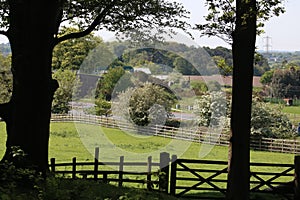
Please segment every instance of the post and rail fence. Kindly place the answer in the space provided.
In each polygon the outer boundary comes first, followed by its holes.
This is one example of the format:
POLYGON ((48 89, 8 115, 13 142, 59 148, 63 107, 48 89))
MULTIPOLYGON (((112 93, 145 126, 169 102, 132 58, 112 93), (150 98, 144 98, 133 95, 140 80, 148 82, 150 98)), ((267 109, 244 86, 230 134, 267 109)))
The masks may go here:
MULTIPOLYGON (((193 142, 205 143, 222 146, 229 146, 229 134, 224 134, 208 133, 208 129, 204 127, 197 128, 197 130, 185 128, 177 128, 165 126, 157 125, 158 126, 149 127, 145 128, 139 127, 140 131, 146 134, 158 136, 168 138, 186 140, 193 142)), ((52 114, 51 122, 70 122, 91 124, 109 128, 116 128, 129 131, 136 131, 136 129, 130 124, 123 121, 117 121, 112 117, 105 117, 93 115, 72 115, 68 114, 66 115, 52 114)), ((286 153, 300 154, 300 141, 296 139, 279 139, 269 138, 255 137, 251 137, 250 147, 255 150, 286 153)))
MULTIPOLYGON (((65 177, 75 179, 84 179, 98 181, 105 183, 111 183, 121 187, 126 186, 123 184, 131 184, 130 186, 138 185, 150 190, 154 190, 164 192, 177 197, 203 199, 224 199, 226 194, 226 189, 228 170, 228 161, 222 161, 181 159, 174 155, 164 152, 160 153, 160 160, 155 163, 150 155, 145 162, 128 162, 124 156, 120 156, 119 160, 114 162, 106 162, 99 160, 99 148, 95 148, 95 160, 92 162, 78 162, 76 158, 72 158, 72 162, 66 163, 56 163, 55 158, 51 158, 49 166, 52 173, 65 177)), ((300 156, 295 156, 295 160, 294 164, 256 163, 250 163, 251 176, 250 179, 250 193, 253 194, 267 193, 285 200, 300 199, 300 156)))

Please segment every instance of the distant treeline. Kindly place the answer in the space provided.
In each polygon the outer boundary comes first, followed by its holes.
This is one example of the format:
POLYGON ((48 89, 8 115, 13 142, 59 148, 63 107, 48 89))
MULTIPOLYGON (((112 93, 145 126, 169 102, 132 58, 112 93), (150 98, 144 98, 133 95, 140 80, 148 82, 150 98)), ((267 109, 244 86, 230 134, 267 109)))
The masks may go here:
MULTIPOLYGON (((93 73, 110 67, 125 66, 131 66, 135 68, 140 67, 146 67, 150 69, 153 74, 168 74, 173 69, 184 75, 211 75, 215 74, 230 75, 233 63, 231 50, 224 47, 215 47, 217 48, 188 46, 184 44, 173 42, 167 42, 156 48, 145 48, 128 51, 128 42, 100 42, 101 51, 95 51, 96 44, 98 43, 96 35, 94 36, 88 41, 75 43, 73 48, 68 45, 62 45, 54 51, 54 56, 53 65, 54 69, 58 69, 62 67, 68 69, 77 70, 81 67, 81 73, 93 73), (72 63, 58 59, 57 52, 68 52, 72 50, 69 56, 60 55, 60 59, 72 60, 72 63), (78 47, 80 43, 81 49, 86 49, 86 53, 81 51, 79 55, 75 55, 76 49, 76 44, 78 47), (95 56, 86 55, 92 50, 96 52, 99 59, 95 59, 95 56), (70 65, 65 67, 61 66, 65 63, 70 65), (81 66, 84 61, 85 67, 81 66), (68 57, 73 55, 73 59, 68 57), (114 60, 110 58, 118 57, 114 60), (92 45, 88 43, 94 43, 92 45), (69 46, 68 48, 63 46, 69 46)), ((258 52, 255 57, 254 75, 259 76, 270 70, 267 59, 258 52)), ((5 56, 9 55, 11 51, 9 43, 2 43, 0 46, 0 51, 5 56)))

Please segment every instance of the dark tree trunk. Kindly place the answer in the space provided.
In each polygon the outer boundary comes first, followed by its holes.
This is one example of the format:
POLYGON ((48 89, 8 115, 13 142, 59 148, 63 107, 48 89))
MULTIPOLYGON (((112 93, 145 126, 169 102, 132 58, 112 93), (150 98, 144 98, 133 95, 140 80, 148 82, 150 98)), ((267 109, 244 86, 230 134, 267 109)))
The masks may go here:
POLYGON ((245 200, 249 199, 250 177, 250 141, 251 119, 252 90, 253 74, 253 66, 256 37, 256 0, 237 0, 236 5, 237 10, 236 13, 237 18, 235 31, 233 34, 233 43, 232 47, 233 55, 233 76, 232 99, 231 131, 229 158, 229 169, 227 191, 227 199, 234 200, 245 200))
POLYGON ((7 125, 7 135, 6 152, 3 159, 11 160, 10 152, 11 146, 19 146, 27 154, 26 159, 26 163, 22 163, 23 165, 34 166, 40 171, 45 172, 48 166, 48 152, 49 128, 53 95, 58 86, 57 82, 52 79, 51 63, 52 59, 52 53, 54 46, 54 35, 57 34, 58 20, 60 15, 59 10, 59 0, 53 0, 42 1, 38 0, 28 0, 30 1, 20 0, 18 1, 10 0, 10 28, 8 31, 8 38, 10 42, 12 51, 13 92, 11 101, 7 104, 2 106, 1 113, 7 125))

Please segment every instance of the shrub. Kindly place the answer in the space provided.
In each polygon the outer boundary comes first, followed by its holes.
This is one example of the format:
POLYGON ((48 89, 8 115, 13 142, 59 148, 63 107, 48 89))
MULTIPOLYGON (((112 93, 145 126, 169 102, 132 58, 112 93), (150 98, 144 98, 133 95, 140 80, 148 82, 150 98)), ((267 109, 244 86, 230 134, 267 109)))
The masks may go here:
POLYGON ((251 129, 251 134, 260 136, 264 137, 275 138, 289 138, 293 137, 297 134, 296 133, 292 128, 292 124, 291 122, 286 115, 281 112, 281 108, 277 106, 278 107, 272 107, 272 108, 267 104, 259 102, 254 101, 252 105, 251 129))
MULTIPOLYGON (((21 200, 25 199, 30 200, 36 200, 43 199, 43 192, 42 186, 43 180, 41 174, 30 168, 17 167, 13 162, 3 161, 5 162, 0 163, 0 200, 21 200)), ((18 164, 18 165, 22 163, 24 159, 25 155, 23 151, 17 147, 12 147, 11 155, 13 159, 14 163, 18 164)))
POLYGON ((111 114, 111 102, 107 101, 103 99, 100 98, 96 100, 95 103, 95 110, 97 116, 98 114, 98 116, 111 114))
MULTIPOLYGON (((266 103, 260 102, 254 98, 252 106, 251 127, 251 134, 256 135, 261 137, 278 138, 291 138, 295 136, 296 132, 292 128, 292 124, 288 117, 283 113, 281 112, 282 108, 280 107, 272 107, 266 103)), ((194 107, 195 112, 198 116, 198 122, 200 126, 223 126, 228 129, 230 125, 230 101, 222 97, 222 93, 216 93, 212 92, 211 94, 202 95, 194 107)))

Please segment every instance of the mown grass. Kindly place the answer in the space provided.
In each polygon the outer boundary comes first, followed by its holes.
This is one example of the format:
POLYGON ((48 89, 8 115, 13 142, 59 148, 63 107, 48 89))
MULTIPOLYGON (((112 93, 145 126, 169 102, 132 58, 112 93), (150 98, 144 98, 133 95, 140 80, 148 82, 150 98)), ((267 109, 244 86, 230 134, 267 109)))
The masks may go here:
MULTIPOLYGON (((99 132, 106 135, 108 139, 113 144, 103 144, 99 141, 96 142, 97 136, 91 137, 94 147, 99 143, 100 149, 100 155, 101 153, 101 145, 104 146, 114 145, 114 148, 118 147, 129 152, 142 153, 151 152, 157 150, 170 150, 170 153, 179 151, 177 150, 181 148, 180 146, 170 146, 173 144, 170 144, 173 140, 161 137, 144 137, 136 136, 117 129, 105 128, 99 128, 98 126, 90 125, 79 125, 82 127, 76 128, 74 123, 51 123, 51 131, 49 153, 50 158, 56 158, 57 161, 70 161, 74 156, 81 160, 93 159, 93 151, 90 152, 83 144, 90 135, 99 132), (162 148, 169 145, 168 149, 162 148)), ((293 163, 294 155, 292 154, 255 151, 251 151, 251 162, 285 163, 293 163)), ((226 161, 228 158, 228 147, 214 146, 210 152, 204 157, 201 159, 214 160, 221 160, 226 161)), ((197 143, 187 143, 188 148, 179 158, 199 159, 199 153, 201 145, 197 143)), ((5 124, 0 122, 0 155, 3 155, 5 147, 5 124)), ((180 142, 177 144, 186 144, 180 142)))
POLYGON ((283 112, 286 113, 292 114, 296 114, 300 115, 300 106, 286 106, 283 108, 283 112))
MULTIPOLYGON (((178 141, 161 137, 149 137, 133 134, 129 134, 125 131, 117 129, 103 128, 94 125, 67 123, 51 123, 51 130, 49 156, 51 158, 56 158, 56 162, 71 162, 72 157, 76 157, 78 161, 92 161, 93 159, 94 147, 100 147, 100 161, 108 161, 123 155, 125 156, 125 161, 138 160, 143 162, 147 162, 147 156, 154 152, 158 155, 153 155, 154 162, 158 162, 159 158, 159 152, 164 151, 168 152, 171 154, 177 154, 179 158, 198 159, 227 161, 228 157, 228 147, 215 146, 210 150, 210 146, 206 147, 207 154, 203 157, 199 156, 199 154, 204 147, 197 143, 190 143, 183 141, 178 141), (182 153, 182 155, 178 155, 177 152, 182 153)), ((294 155, 290 154, 255 151, 250 150, 251 162, 268 163, 293 163, 294 155)), ((5 148, 5 135, 4 133, 5 127, 4 123, 0 123, 0 157, 3 153, 5 148)), ((278 172, 286 170, 282 168, 267 167, 251 167, 251 171, 278 172)), ((225 166, 200 166, 201 168, 206 168, 220 169, 225 166)), ((287 182, 291 180, 291 177, 283 177, 278 180, 287 182)), ((219 178, 226 180, 226 174, 219 176, 219 178)), ((199 166, 200 165, 190 165, 191 168, 199 168, 199 166)), ((219 184, 219 187, 226 188, 226 184, 219 184)), ((212 174, 205 173, 201 175, 207 177, 212 174)), ((181 185, 188 185, 184 182, 177 182, 181 185)), ((186 174, 183 176, 194 176, 190 174, 186 174)), ((140 187, 145 188, 145 186, 140 187)))

